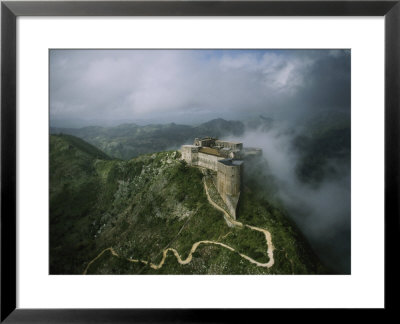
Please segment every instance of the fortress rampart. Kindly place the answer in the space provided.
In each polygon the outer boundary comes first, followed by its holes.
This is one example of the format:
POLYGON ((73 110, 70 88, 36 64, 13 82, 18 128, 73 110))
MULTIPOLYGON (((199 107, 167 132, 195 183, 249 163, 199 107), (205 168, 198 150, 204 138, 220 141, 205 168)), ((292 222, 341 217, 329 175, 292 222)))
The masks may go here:
POLYGON ((219 161, 218 165, 217 180, 217 188, 222 198, 226 204, 232 216, 236 219, 236 211, 240 195, 242 179, 243 167, 243 161, 239 160, 225 159, 219 161))
POLYGON ((241 194, 240 193, 242 170, 243 161, 231 160, 229 159, 219 160, 218 166, 217 179, 217 187, 218 191, 232 196, 241 194))
MULTIPOLYGON (((212 170, 217 173, 216 182, 217 189, 221 197, 226 204, 233 218, 236 218, 236 210, 240 195, 243 171, 243 160, 239 159, 246 155, 246 151, 243 148, 243 143, 223 141, 213 138, 206 138, 200 139, 196 138, 193 145, 183 145, 181 149, 182 157, 189 165, 198 166, 212 170)), ((260 149, 252 149, 252 153, 257 150, 256 155, 261 155, 260 149)))
POLYGON ((200 147, 193 145, 183 145, 181 149, 182 157, 188 164, 203 167, 212 170, 216 172, 218 171, 218 161, 224 159, 224 157, 212 154, 202 151, 200 147))

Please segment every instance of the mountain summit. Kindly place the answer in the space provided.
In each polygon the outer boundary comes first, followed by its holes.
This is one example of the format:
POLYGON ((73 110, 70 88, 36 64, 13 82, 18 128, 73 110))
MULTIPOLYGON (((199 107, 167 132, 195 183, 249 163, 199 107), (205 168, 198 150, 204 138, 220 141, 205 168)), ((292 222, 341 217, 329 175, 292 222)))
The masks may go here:
POLYGON ((244 176, 244 186, 236 220, 231 219, 223 209, 215 186, 208 173, 183 161, 179 151, 168 151, 144 155, 127 161, 114 160, 84 141, 68 135, 50 135, 50 274, 293 274, 321 273, 326 271, 296 228, 286 217, 283 211, 255 193, 251 174, 244 176))

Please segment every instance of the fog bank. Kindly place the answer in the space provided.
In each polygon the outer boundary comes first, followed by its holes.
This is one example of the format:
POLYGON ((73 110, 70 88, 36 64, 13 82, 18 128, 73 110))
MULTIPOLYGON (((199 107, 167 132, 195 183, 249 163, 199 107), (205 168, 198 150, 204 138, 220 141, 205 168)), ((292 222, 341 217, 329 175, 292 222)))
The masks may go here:
POLYGON ((330 268, 340 273, 350 273, 350 170, 342 166, 340 175, 332 179, 325 179, 316 186, 312 186, 301 182, 296 175, 295 168, 299 160, 299 154, 293 149, 292 140, 299 130, 286 131, 286 127, 276 126, 267 132, 256 130, 248 130, 242 137, 230 137, 226 139, 244 142, 244 146, 252 146, 262 148, 263 152, 263 157, 267 162, 262 171, 272 175, 276 180, 278 187, 277 196, 283 203, 290 216, 295 222, 306 237, 321 260, 330 268))

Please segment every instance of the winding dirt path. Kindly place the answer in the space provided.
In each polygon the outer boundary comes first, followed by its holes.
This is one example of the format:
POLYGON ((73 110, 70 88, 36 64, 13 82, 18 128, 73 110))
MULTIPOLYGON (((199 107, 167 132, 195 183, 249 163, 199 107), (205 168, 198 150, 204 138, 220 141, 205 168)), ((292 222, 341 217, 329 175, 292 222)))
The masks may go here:
MULTIPOLYGON (((239 252, 230 246, 220 242, 207 240, 199 241, 193 244, 189 254, 187 258, 183 260, 176 249, 172 248, 163 249, 163 257, 159 264, 154 264, 150 262, 143 260, 129 258, 125 258, 126 261, 137 263, 149 264, 151 268, 157 270, 162 267, 167 257, 169 251, 171 251, 175 256, 179 264, 185 265, 191 262, 193 254, 201 244, 210 245, 217 245, 239 254, 243 258, 256 265, 256 266, 268 268, 272 267, 274 263, 274 257, 273 253, 274 247, 272 243, 272 238, 270 232, 261 228, 244 224, 235 220, 222 208, 212 200, 209 194, 207 185, 203 177, 203 182, 208 201, 216 209, 223 212, 225 220, 229 223, 234 226, 242 227, 245 226, 252 230, 262 232, 265 236, 266 242, 268 247, 267 252, 269 259, 268 263, 261 263, 255 260, 250 257, 239 252)), ((109 251, 113 256, 120 257, 120 255, 111 247, 103 250, 92 260, 88 264, 83 273, 85 275, 92 264, 106 252, 109 251)))
POLYGON ((269 231, 261 228, 245 224, 242 223, 234 219, 222 208, 214 202, 211 198, 209 194, 207 185, 204 176, 203 178, 203 182, 208 200, 213 207, 223 212, 225 220, 235 226, 243 227, 244 226, 256 231, 262 232, 265 236, 266 241, 268 246, 267 252, 269 259, 269 263, 262 263, 258 262, 251 258, 245 255, 238 252, 240 256, 241 256, 257 266, 271 268, 274 263, 274 258, 273 253, 274 247, 272 243, 272 237, 269 231))

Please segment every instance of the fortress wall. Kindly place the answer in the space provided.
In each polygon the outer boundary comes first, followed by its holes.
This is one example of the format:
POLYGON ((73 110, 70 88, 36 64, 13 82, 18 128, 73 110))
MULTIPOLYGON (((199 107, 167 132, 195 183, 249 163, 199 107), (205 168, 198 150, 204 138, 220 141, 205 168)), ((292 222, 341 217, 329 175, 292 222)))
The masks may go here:
POLYGON ((208 147, 209 147, 215 144, 215 139, 211 138, 206 138, 208 139, 202 139, 198 141, 199 146, 208 147))
POLYGON ((224 147, 229 148, 233 150, 242 150, 243 148, 243 143, 230 142, 226 141, 216 140, 215 143, 215 145, 224 147))
POLYGON ((198 155, 198 160, 196 165, 210 169, 214 171, 218 171, 218 161, 225 158, 213 155, 207 154, 206 154, 199 152, 198 155))
POLYGON ((242 164, 232 164, 232 160, 225 160, 224 159, 225 163, 222 161, 218 163, 217 182, 217 189, 225 203, 232 217, 236 219, 236 210, 239 199, 241 186, 242 164))
POLYGON ((242 164, 232 164, 232 161, 228 160, 223 160, 227 162, 222 162, 222 161, 218 163, 217 182, 217 188, 220 195, 222 199, 225 203, 228 208, 229 212, 235 220, 236 218, 236 209, 239 201, 241 181, 242 168, 242 164))
POLYGON ((190 160, 191 162, 191 152, 190 147, 184 146, 181 147, 182 159, 185 160, 188 164, 190 160))
POLYGON ((244 157, 246 158, 257 157, 261 157, 262 155, 262 149, 256 148, 245 148, 244 153, 244 157))
MULTIPOLYGON (((224 201, 232 217, 236 219, 236 210, 238 203, 240 194, 243 169, 243 161, 227 158, 221 155, 221 151, 206 146, 188 145, 183 145, 181 149, 182 159, 186 161, 190 165, 203 167, 217 172, 217 189, 221 197, 224 201)), ((217 145, 232 149, 230 150, 242 149, 242 143, 236 143, 220 141, 217 145)), ((196 139, 195 144, 210 144, 207 142, 215 139, 205 139, 205 143, 200 140, 196 139)), ((240 155, 240 152, 230 151, 230 155, 240 155)))
POLYGON ((240 194, 241 178, 241 165, 227 165, 222 162, 218 163, 217 184, 217 188, 221 195, 226 194, 234 196, 240 194))
POLYGON ((235 220, 236 218, 236 211, 240 195, 234 196, 223 195, 222 197, 230 213, 235 220))
POLYGON ((184 160, 189 164, 193 164, 197 163, 198 157, 198 147, 191 145, 184 145, 181 147, 182 159, 184 160))

